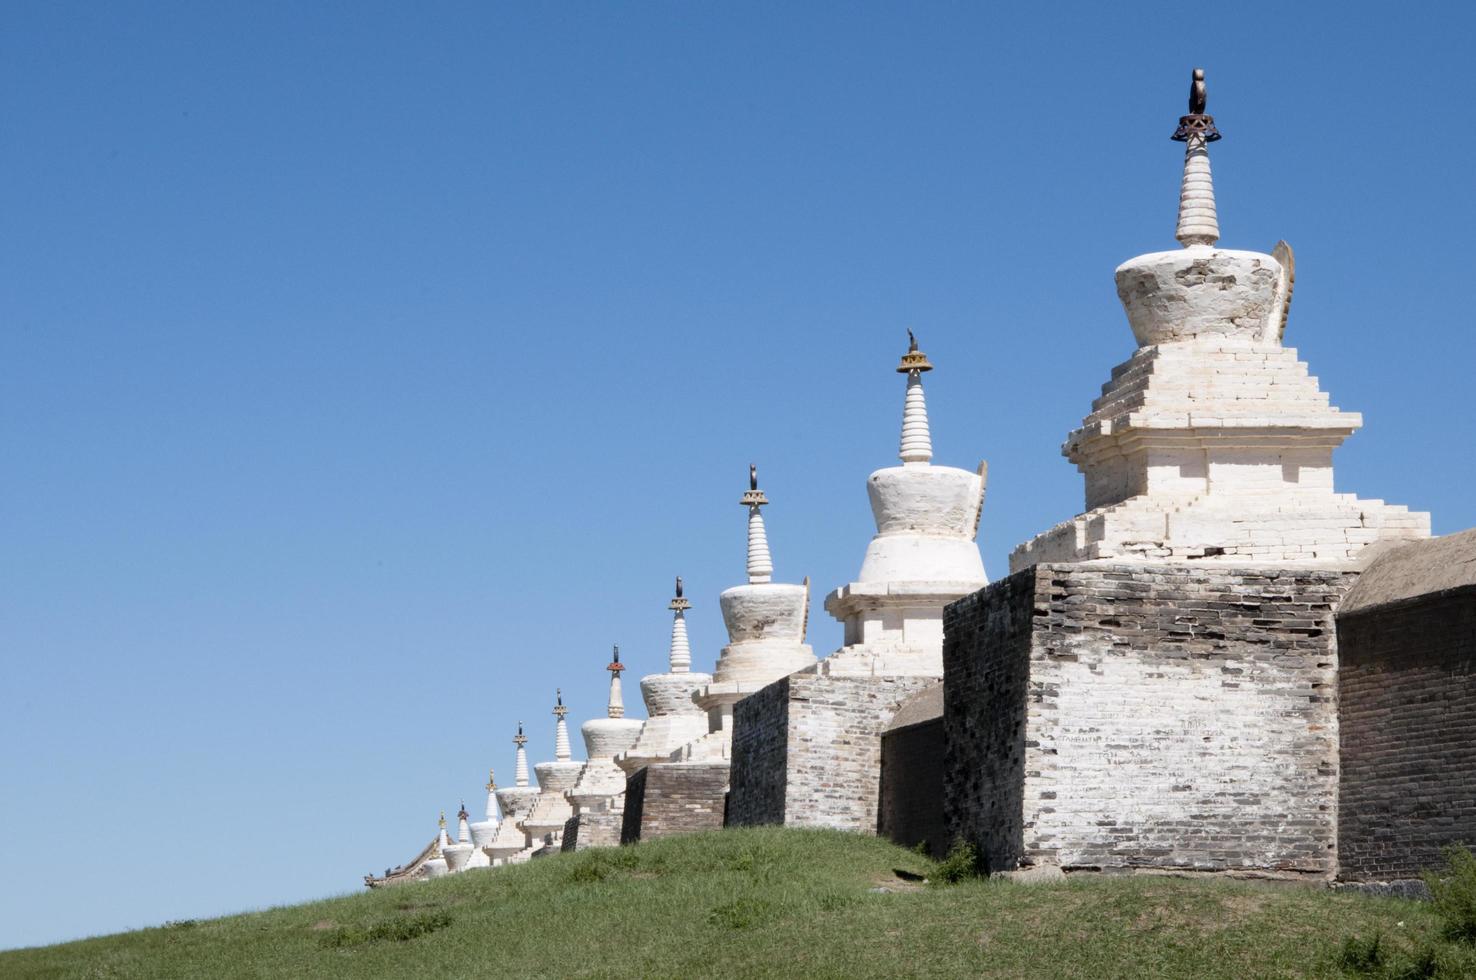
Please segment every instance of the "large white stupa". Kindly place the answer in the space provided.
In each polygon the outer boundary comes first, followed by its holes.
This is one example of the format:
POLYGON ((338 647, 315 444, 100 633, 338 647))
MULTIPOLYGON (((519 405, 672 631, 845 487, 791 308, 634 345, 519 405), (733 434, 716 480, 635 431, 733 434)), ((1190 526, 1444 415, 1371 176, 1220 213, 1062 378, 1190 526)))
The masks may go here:
POLYGON ((587 720, 580 728, 585 743, 587 759, 574 785, 566 794, 576 813, 617 812, 622 809, 626 777, 624 771, 615 763, 615 756, 633 747, 643 727, 641 720, 625 718, 620 675, 625 669, 620 660, 619 646, 614 646, 611 663, 606 668, 611 675, 607 717, 587 720))
POLYGON ((513 739, 516 755, 514 785, 496 788, 495 794, 503 812, 503 818, 493 839, 484 849, 493 862, 514 863, 527 859, 536 848, 532 839, 519 825, 530 813, 539 793, 539 788, 530 785, 526 748, 527 739, 520 721, 513 739))
POLYGON ((572 759, 566 719, 567 711, 559 690, 556 694, 556 703, 553 713, 556 717, 555 760, 537 763, 534 768, 540 790, 528 815, 523 819, 521 827, 534 839, 534 843, 556 844, 561 838, 565 823, 574 813, 565 795, 572 788, 584 765, 572 759))
POLYGON ((844 624, 844 647, 816 665, 819 673, 838 676, 897 674, 942 676, 943 606, 988 584, 976 540, 986 485, 987 464, 981 462, 976 471, 933 465, 931 436, 921 374, 934 369, 909 330, 909 348, 896 371, 907 376, 899 456, 902 464, 877 470, 868 477, 867 488, 877 531, 869 544, 856 580, 833 591, 825 600, 825 609, 844 624))
POLYGON ((628 775, 647 765, 667 761, 672 752, 708 732, 707 713, 694 702, 693 696, 713 679, 710 674, 690 671, 691 653, 685 615, 691 604, 685 597, 682 578, 676 577, 675 595, 668 605, 673 612, 668 672, 648 675, 641 679, 640 685, 648 716, 634 745, 616 757, 617 763, 628 775))
POLYGON ((772 582, 773 566, 761 509, 769 502, 758 486, 756 466, 750 466, 749 490, 739 500, 748 512, 747 559, 747 584, 729 588, 720 594, 720 606, 730 641, 720 652, 711 681, 694 695, 694 701, 707 712, 709 733, 673 753, 670 758, 679 762, 729 759, 731 745, 733 704, 788 674, 815 664, 814 652, 805 642, 809 607, 809 578, 799 585, 772 582))
POLYGON ((1062 451, 1085 476, 1086 512, 1024 543, 1011 556, 1012 572, 1040 562, 1094 560, 1349 564, 1375 541, 1428 537, 1429 515, 1334 490, 1332 452, 1363 423, 1359 415, 1334 408, 1294 349, 1282 347, 1294 282, 1293 253, 1284 241, 1268 253, 1220 249, 1218 218, 1207 145, 1220 138, 1212 117, 1204 113, 1204 73, 1196 68, 1189 108, 1173 138, 1187 144, 1176 235, 1181 248, 1137 256, 1116 269, 1117 290, 1139 348, 1112 375, 1080 427, 1068 435, 1062 451))

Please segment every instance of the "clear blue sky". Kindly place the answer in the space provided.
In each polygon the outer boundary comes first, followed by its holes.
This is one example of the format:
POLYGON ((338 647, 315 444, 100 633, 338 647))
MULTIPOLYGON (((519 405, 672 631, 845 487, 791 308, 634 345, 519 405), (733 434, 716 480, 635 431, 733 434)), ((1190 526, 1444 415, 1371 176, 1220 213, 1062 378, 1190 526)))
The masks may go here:
MULTIPOLYGON (((634 678, 664 665, 671 576, 687 577, 696 662, 710 666, 723 639, 715 595, 742 578, 745 466, 760 463, 778 578, 812 577, 817 597, 855 574, 871 529, 863 478, 894 459, 903 388, 893 368, 910 324, 939 369, 928 377, 937 462, 992 466, 980 542, 990 574, 1003 575, 1011 546, 1080 509, 1082 484, 1058 446, 1132 342, 1112 285, 1115 264, 1171 241, 1182 148, 1169 141, 1195 64, 1208 69, 1223 245, 1267 250, 1281 237, 1297 249, 1298 282, 1288 335, 1338 404, 1367 420, 1336 458, 1339 488, 1433 511, 1437 533, 1476 525, 1473 314, 1471 4, 1161 4, 677 4, 423 5, 350 3, 9 4, 0 36, 0 784, 0 946, 21 945, 356 890, 360 874, 409 859, 462 796, 478 811, 487 767, 510 779, 514 722, 527 721, 534 760, 551 755, 553 687, 562 685, 576 723, 602 710, 609 644, 619 641, 634 678)), ((839 628, 817 609, 811 639, 820 654, 839 645, 839 628)))

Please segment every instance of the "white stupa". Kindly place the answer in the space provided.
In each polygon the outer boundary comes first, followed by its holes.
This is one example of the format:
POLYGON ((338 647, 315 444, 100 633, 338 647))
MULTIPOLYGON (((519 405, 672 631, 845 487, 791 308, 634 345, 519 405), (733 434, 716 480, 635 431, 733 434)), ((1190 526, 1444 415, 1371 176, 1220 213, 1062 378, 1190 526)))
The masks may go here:
POLYGON ((756 467, 750 466, 750 486, 739 502, 748 510, 747 584, 729 588, 720 594, 720 605, 730 642, 720 652, 711 683, 701 687, 693 700, 707 712, 709 733, 671 754, 672 762, 727 760, 730 755, 733 705, 780 678, 816 663, 812 649, 805 643, 809 601, 809 581, 799 585, 772 582, 773 566, 761 510, 769 502, 758 486, 756 467))
POLYGON ((976 472, 931 464, 932 446, 921 375, 933 368, 909 329, 909 348, 896 371, 907 376, 900 448, 901 465, 879 469, 868 477, 867 487, 877 531, 868 546, 857 580, 835 590, 825 600, 825 609, 844 624, 844 647, 816 665, 817 672, 839 676, 893 674, 942 676, 942 607, 989 584, 976 542, 986 483, 987 465, 981 462, 976 472))
POLYGON ((534 768, 540 791, 527 817, 523 819, 521 826, 537 843, 554 844, 560 840, 565 823, 574 814, 565 794, 574 785, 584 765, 572 760, 566 718, 567 710, 558 691, 553 712, 556 718, 555 760, 538 763, 534 768))
POLYGON ((1012 572, 1040 562, 1095 560, 1350 564, 1374 541, 1428 537, 1429 515, 1334 491, 1332 452, 1363 423, 1359 415, 1333 408, 1294 350, 1282 346, 1295 277, 1292 250, 1282 241, 1269 253, 1218 249, 1219 227, 1207 145, 1221 137, 1204 106, 1204 72, 1195 69, 1189 108, 1173 138, 1187 144, 1176 237, 1182 248, 1140 255, 1116 269, 1117 289, 1139 349, 1115 370, 1080 428, 1069 434, 1062 451, 1085 476, 1086 512, 1022 544, 1011 556, 1012 572))
POLYGON ((444 855, 445 848, 451 845, 447 834, 444 810, 440 815, 438 823, 438 838, 437 843, 433 851, 434 855, 422 865, 425 878, 436 878, 446 875, 449 869, 448 862, 444 855))
POLYGON ((502 808, 498 799, 494 770, 489 770, 488 781, 486 785, 487 795, 485 818, 470 825, 471 840, 474 849, 467 866, 471 868, 492 866, 492 859, 486 850, 494 841, 503 818, 502 808))
POLYGON ((474 849, 471 839, 469 825, 469 815, 463 802, 460 806, 458 816, 458 833, 457 840, 442 846, 442 854, 446 861, 450 873, 457 873, 466 869, 474 849))
POLYGON ((528 858, 535 848, 531 836, 518 825, 530 814, 540 789, 530 785, 526 749, 527 740, 520 721, 513 741, 516 748, 515 784, 495 789, 495 794, 504 815, 492 842, 484 848, 490 858, 499 863, 517 863, 528 858))
POLYGON ((673 612, 668 673, 646 675, 639 684, 649 715, 634 746, 616 757, 617 763, 628 775, 647 765, 667 761, 672 752, 707 733, 708 729, 707 713, 692 700, 695 693, 714 678, 709 674, 690 671, 691 655, 685 615, 691 604, 684 596, 683 580, 677 576, 674 597, 668 606, 673 612))
POLYGON ((615 756, 634 745, 642 729, 641 720, 625 718, 620 676, 625 668, 620 661, 619 647, 615 645, 611 662, 606 668, 611 675, 607 717, 588 720, 580 728, 585 743, 587 759, 574 786, 566 795, 576 812, 617 812, 623 809, 626 774, 615 762, 615 756))

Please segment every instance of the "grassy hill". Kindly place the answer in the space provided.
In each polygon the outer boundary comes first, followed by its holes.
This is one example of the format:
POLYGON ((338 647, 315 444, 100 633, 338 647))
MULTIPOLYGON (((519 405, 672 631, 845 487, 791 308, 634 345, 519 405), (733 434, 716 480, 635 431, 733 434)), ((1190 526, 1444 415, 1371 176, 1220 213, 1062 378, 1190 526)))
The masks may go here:
POLYGON ((1441 926, 1429 905, 1288 886, 1165 878, 1078 878, 1057 884, 1024 885, 989 879, 942 886, 912 879, 936 871, 934 863, 884 841, 833 832, 759 829, 725 831, 543 859, 527 865, 287 907, 0 954, 0 977, 246 977, 836 977, 1196 977, 1340 976, 1350 959, 1346 939, 1381 937, 1382 976, 1413 969, 1416 948, 1440 948, 1442 959, 1413 975, 1476 976, 1476 959, 1439 938, 1441 926))

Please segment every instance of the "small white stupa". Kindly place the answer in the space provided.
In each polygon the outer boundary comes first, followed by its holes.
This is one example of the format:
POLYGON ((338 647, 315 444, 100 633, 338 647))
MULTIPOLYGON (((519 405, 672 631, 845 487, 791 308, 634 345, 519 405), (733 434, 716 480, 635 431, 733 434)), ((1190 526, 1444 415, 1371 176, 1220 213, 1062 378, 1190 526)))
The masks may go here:
POLYGON ((555 755, 554 761, 537 763, 534 768, 540 791, 528 815, 520 825, 534 839, 534 843, 555 844, 560 840, 565 823, 573 814, 565 793, 572 788, 583 768, 583 764, 572 760, 566 718, 567 708, 562 702, 561 691, 557 691, 554 712, 556 719, 555 755))
POLYGON ((611 675, 607 717, 588 720, 580 728, 585 743, 587 759, 575 784, 566 795, 576 812, 618 812, 622 809, 625 789, 625 774, 615 762, 615 756, 634 745, 642 729, 641 720, 625 718, 620 676, 624 670, 617 645, 613 650, 612 662, 606 668, 611 675))
POLYGON ((772 582, 773 566, 761 510, 769 502, 758 486, 756 467, 750 466, 749 490, 739 500, 748 512, 747 565, 748 583, 725 590, 720 596, 720 606, 729 638, 716 663, 712 682, 700 688, 693 700, 708 713, 709 734, 675 751, 670 758, 675 762, 727 761, 731 747, 733 705, 783 676, 815 664, 814 652, 805 642, 809 602, 809 578, 799 585, 772 582))
POLYGON ((1204 72, 1195 68, 1188 110, 1172 138, 1186 144, 1176 235, 1182 248, 1140 255, 1115 270, 1117 289, 1139 349, 1115 369, 1080 428, 1070 433, 1062 451, 1085 476, 1086 512, 1019 546, 1010 557, 1012 572, 1040 563, 1109 559, 1115 561, 1198 561, 1347 566, 1374 541, 1428 537, 1429 515, 1334 491, 1332 452, 1363 423, 1359 415, 1334 408, 1294 351, 1282 346, 1294 281, 1293 250, 1282 241, 1269 254, 1218 248, 1219 227, 1207 145, 1221 137, 1205 108, 1204 72))
POLYGON ((867 488, 877 531, 868 546, 857 580, 835 590, 825 599, 825 609, 844 624, 844 647, 816 665, 819 673, 840 676, 896 674, 942 676, 943 606, 988 584, 976 540, 985 491, 987 465, 981 462, 975 472, 932 464, 932 446, 921 375, 933 368, 909 329, 909 348, 896 371, 907 376, 900 448, 901 465, 879 469, 868 477, 867 488))
POLYGON ((667 606, 673 611, 668 673, 646 675, 639 683, 649 715, 634 746, 616 757, 617 764, 629 775, 645 766, 667 761, 672 752, 708 732, 707 714, 693 700, 694 693, 714 679, 709 674, 690 671, 691 653, 684 613, 692 606, 684 596, 683 580, 677 576, 675 584, 675 596, 667 606))
POLYGON ((458 873, 466 868, 474 850, 471 840, 469 825, 469 815, 463 802, 460 806, 458 817, 458 835, 456 841, 443 846, 442 852, 451 873, 458 873))
POLYGON ((495 794, 502 808, 503 818, 493 840, 486 848, 487 855, 497 863, 517 863, 528 858, 535 848, 529 834, 518 825, 528 816, 539 794, 539 788, 530 785, 526 749, 527 739, 520 721, 513 741, 516 748, 516 759, 514 785, 497 788, 495 794))
POLYGON ((449 869, 448 861, 444 855, 445 850, 450 844, 446 829, 446 820, 443 810, 438 819, 438 836, 437 843, 433 851, 434 856, 422 864, 425 878, 436 878, 446 875, 449 869))
POLYGON ((471 841, 475 849, 468 862, 468 868, 491 866, 492 860, 486 849, 494 842, 503 818, 502 808, 498 799, 494 771, 489 769, 488 781, 486 785, 487 797, 485 819, 470 825, 471 841))

